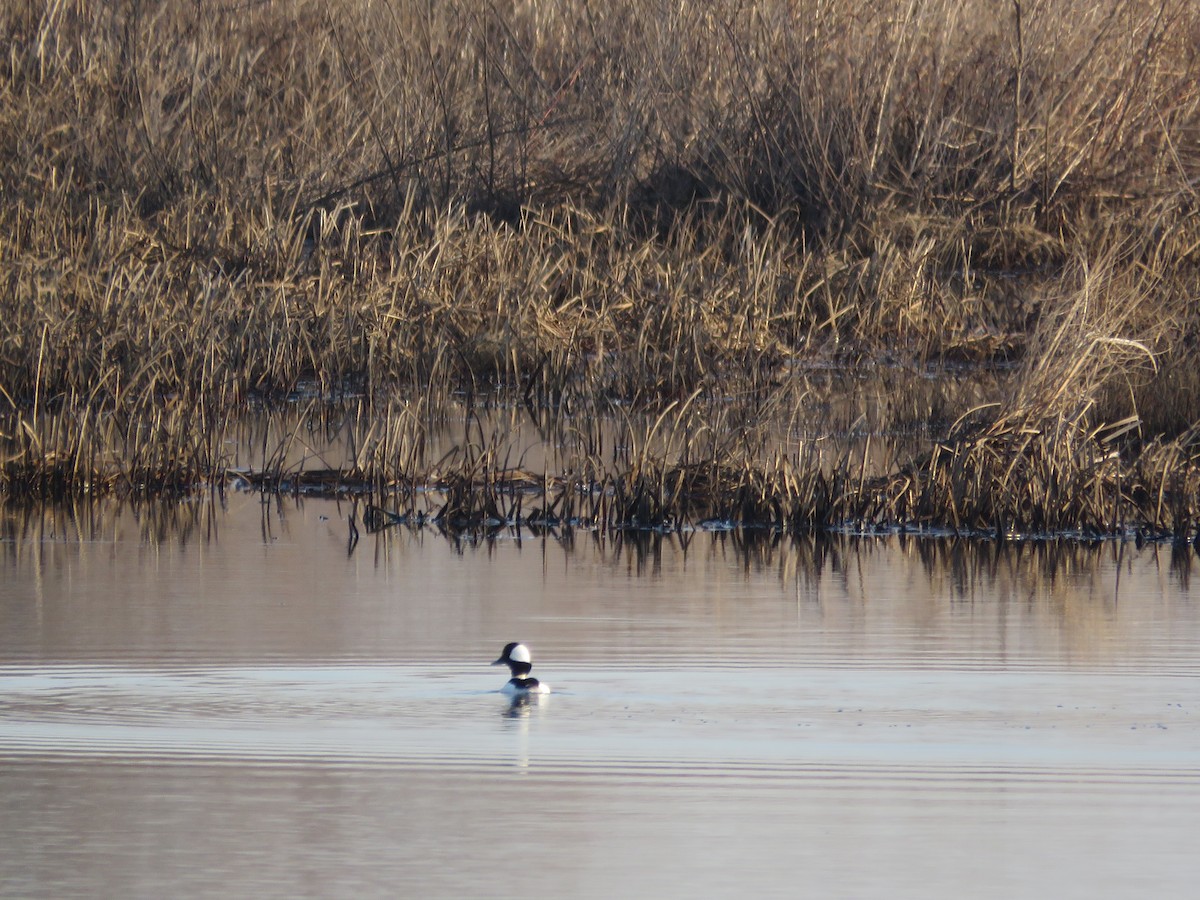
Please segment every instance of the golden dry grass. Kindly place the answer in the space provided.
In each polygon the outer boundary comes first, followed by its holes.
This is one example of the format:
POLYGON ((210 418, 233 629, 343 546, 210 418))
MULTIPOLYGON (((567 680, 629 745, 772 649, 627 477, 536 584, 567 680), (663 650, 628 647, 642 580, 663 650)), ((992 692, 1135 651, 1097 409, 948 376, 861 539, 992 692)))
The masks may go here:
MULTIPOLYGON (((1200 225, 1200 9, 1187 0, 850 2, 485 2, 149 0, 12 0, 0 12, 7 55, 0 62, 0 484, 8 495, 162 491, 218 478, 230 461, 225 439, 249 404, 282 400, 304 383, 323 395, 362 393, 352 429, 356 456, 343 474, 382 489, 442 480, 470 520, 474 487, 501 479, 503 433, 467 435, 448 463, 429 458, 430 431, 455 403, 525 407, 562 449, 542 481, 589 486, 585 516, 619 524, 668 524, 712 516, 802 529, 846 522, 904 522, 1008 530, 1111 529, 1125 522, 1178 532, 1194 515, 1200 225), (808 365, 924 367, 1019 360, 1019 372, 953 431, 934 424, 938 444, 879 477, 842 450, 767 440, 766 431, 811 422, 822 399, 796 371, 808 365), (606 453, 594 420, 617 421, 634 453, 606 453)), ((485 496, 486 519, 504 510, 485 496)))

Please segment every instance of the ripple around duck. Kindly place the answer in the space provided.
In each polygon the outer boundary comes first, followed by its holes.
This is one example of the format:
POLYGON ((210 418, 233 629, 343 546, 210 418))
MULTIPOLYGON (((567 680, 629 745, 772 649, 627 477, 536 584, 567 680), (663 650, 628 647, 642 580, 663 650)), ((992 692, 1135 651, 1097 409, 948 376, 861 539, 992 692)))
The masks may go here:
POLYGON ((733 680, 728 667, 684 670, 649 668, 616 674, 596 669, 562 670, 559 692, 523 707, 512 707, 497 692, 482 687, 494 673, 450 667, 340 666, 151 669, 74 666, 0 667, 0 756, 23 759, 265 766, 394 767, 428 771, 491 773, 513 768, 555 779, 637 778, 687 782, 706 779, 716 787, 788 780, 923 783, 948 787, 1000 778, 1012 785, 1056 779, 1063 785, 1163 781, 1200 785, 1193 757, 1198 730, 1192 678, 1160 674, 958 671, 740 669, 733 680))

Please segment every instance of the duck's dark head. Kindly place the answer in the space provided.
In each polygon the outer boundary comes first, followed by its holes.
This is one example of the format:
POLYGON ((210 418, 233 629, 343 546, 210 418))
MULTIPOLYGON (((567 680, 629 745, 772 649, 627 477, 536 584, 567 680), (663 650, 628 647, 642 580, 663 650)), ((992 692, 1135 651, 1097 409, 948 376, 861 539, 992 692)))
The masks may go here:
POLYGON ((500 657, 491 664, 494 665, 507 665, 513 677, 523 677, 528 675, 532 667, 532 661, 530 651, 525 645, 518 642, 512 642, 505 646, 500 657))

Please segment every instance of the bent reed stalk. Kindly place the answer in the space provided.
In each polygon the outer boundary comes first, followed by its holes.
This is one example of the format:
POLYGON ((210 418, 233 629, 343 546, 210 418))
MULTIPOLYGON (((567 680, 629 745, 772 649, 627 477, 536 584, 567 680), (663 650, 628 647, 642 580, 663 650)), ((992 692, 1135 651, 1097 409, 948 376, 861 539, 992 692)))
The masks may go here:
POLYGON ((0 492, 10 498, 175 491, 237 475, 277 489, 311 480, 399 499, 392 512, 463 524, 524 519, 665 528, 708 520, 798 530, 906 525, 1008 533, 1191 533, 1197 511, 1200 182, 1200 9, 1186 0, 1026 3, 938 0, 901 9, 862 2, 554 3, 291 2, 260 4, 14 0, 0 12, 8 53, 0 65, 0 492), (246 413, 302 396, 350 403, 348 460, 295 462, 295 431, 246 473, 230 446, 246 413), (523 412, 545 447, 542 473, 514 462, 510 429, 481 425, 432 455, 448 422, 498 408, 523 412), (844 421, 825 369, 889 383, 897 369, 914 374, 863 416, 844 421), (883 438, 916 427, 923 449, 891 449, 882 468, 857 441, 864 429, 883 438), (958 374, 977 365, 1012 372, 977 390, 958 374), (929 371, 940 381, 931 396, 912 388, 929 371))

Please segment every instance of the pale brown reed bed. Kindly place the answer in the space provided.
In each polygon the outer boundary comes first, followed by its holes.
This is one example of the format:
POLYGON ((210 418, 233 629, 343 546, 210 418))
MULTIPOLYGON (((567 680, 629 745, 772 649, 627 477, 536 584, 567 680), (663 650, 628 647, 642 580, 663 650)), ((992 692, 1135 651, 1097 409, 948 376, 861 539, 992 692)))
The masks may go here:
MULTIPOLYGON (((1193 521, 1200 330, 1200 7, 1188 0, 867 2, 550 3, 167 0, 13 0, 0 11, 0 320, 0 491, 9 496, 152 493, 221 481, 239 414, 310 385, 317 396, 363 395, 352 461, 326 473, 326 484, 419 494, 419 485, 440 485, 457 521, 513 517, 500 435, 466 435, 450 459, 431 459, 425 444, 455 403, 525 408, 563 448, 539 474, 541 513, 576 507, 597 523, 665 526, 714 517, 802 530, 847 522, 976 528, 1187 531, 1193 521), (954 428, 930 404, 927 451, 870 472, 845 447, 768 441, 824 404, 795 375, 811 365, 928 367, 1008 361, 1021 371, 954 428), (624 421, 631 450, 607 454, 589 421, 624 421)), ((256 476, 277 487, 296 482, 283 458, 256 476)), ((909 420, 910 397, 899 394, 883 405, 909 420)))

